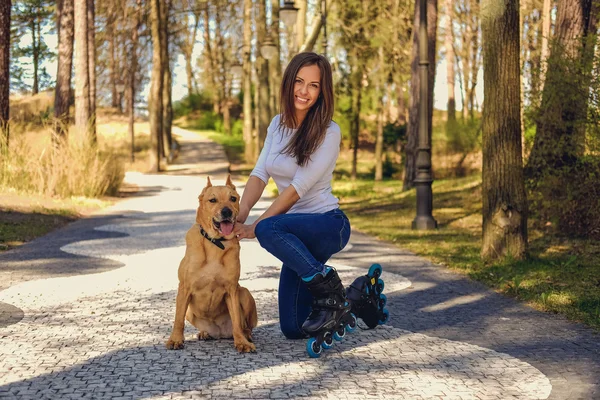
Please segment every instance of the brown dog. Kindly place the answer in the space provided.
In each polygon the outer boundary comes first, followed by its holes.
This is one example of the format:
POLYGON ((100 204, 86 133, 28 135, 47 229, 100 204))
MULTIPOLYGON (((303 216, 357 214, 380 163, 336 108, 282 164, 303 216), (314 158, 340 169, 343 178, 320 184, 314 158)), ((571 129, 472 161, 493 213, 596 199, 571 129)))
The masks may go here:
POLYGON ((252 352, 256 350, 251 337, 252 330, 257 324, 257 313, 254 299, 247 289, 239 285, 240 269, 240 249, 239 240, 233 235, 233 229, 239 210, 239 196, 229 176, 225 186, 212 186, 210 178, 199 197, 199 205, 196 216, 196 222, 186 234, 186 251, 178 270, 179 284, 176 302, 176 313, 172 334, 166 344, 167 349, 182 349, 184 341, 184 318, 199 330, 198 338, 202 340, 233 337, 236 349, 240 352, 252 352))

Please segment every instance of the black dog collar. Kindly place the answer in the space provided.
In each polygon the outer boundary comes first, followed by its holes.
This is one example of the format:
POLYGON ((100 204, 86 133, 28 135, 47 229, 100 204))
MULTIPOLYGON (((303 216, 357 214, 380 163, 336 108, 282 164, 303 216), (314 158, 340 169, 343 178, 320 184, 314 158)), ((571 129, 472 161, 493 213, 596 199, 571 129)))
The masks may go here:
POLYGON ((226 248, 222 242, 224 240, 223 238, 219 239, 215 238, 210 238, 205 230, 199 225, 199 227, 201 235, 218 247, 223 250, 226 248))

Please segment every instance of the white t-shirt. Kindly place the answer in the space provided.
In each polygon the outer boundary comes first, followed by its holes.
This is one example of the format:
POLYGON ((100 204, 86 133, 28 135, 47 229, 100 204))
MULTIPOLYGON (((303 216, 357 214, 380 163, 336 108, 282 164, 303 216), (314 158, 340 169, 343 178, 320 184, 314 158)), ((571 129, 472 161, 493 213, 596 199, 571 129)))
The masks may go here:
POLYGON ((296 163, 296 159, 282 152, 292 137, 295 131, 279 126, 280 114, 273 118, 268 128, 264 146, 257 162, 250 176, 256 176, 267 184, 270 177, 274 180, 280 193, 284 191, 290 184, 294 186, 300 198, 287 213, 323 213, 338 208, 339 201, 332 193, 331 182, 333 173, 340 150, 341 134, 339 126, 333 120, 328 128, 323 142, 311 156, 309 160, 302 168, 296 163))

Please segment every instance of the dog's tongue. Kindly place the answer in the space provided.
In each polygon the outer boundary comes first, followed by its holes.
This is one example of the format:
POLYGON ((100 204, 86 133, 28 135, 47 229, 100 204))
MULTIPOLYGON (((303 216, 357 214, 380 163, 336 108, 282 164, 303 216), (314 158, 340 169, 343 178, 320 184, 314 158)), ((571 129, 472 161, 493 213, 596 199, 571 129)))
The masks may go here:
POLYGON ((224 221, 220 223, 220 230, 223 235, 228 235, 232 233, 233 229, 233 223, 224 221))

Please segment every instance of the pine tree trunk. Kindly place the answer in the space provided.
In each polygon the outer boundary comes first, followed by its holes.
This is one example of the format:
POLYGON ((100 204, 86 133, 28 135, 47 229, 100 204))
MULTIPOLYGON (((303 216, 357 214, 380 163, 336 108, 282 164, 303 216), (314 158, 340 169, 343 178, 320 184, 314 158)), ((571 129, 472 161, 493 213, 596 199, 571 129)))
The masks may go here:
POLYGON ((57 8, 58 55, 56 85, 55 90, 54 109, 55 123, 53 139, 55 145, 66 139, 68 132, 70 99, 73 56, 74 34, 74 5, 73 0, 58 0, 57 8))
POLYGON ((109 10, 109 14, 106 29, 110 31, 110 35, 108 42, 108 48, 109 58, 108 62, 110 79, 111 95, 111 106, 116 109, 119 109, 120 105, 119 98, 119 94, 117 88, 118 75, 116 68, 116 41, 115 16, 112 10, 109 10))
POLYGON ((246 162, 254 162, 254 144, 252 134, 252 112, 251 73, 252 64, 251 63, 251 54, 252 24, 251 14, 252 8, 252 0, 244 0, 243 45, 243 61, 242 59, 243 69, 243 138, 245 146, 245 152, 244 154, 246 162))
POLYGON ((456 115, 455 86, 455 72, 454 65, 455 61, 453 23, 453 0, 445 0, 446 16, 445 41, 447 72, 448 102, 447 100, 447 120, 449 128, 456 120, 456 115))
POLYGON ((270 95, 270 105, 271 113, 273 116, 280 113, 280 89, 282 77, 280 57, 281 55, 279 29, 279 0, 271 0, 271 7, 272 11, 271 24, 269 32, 276 47, 276 54, 271 61, 269 60, 270 95))
POLYGON ((534 143, 528 162, 527 169, 528 176, 533 178, 547 171, 556 170, 572 164, 583 154, 585 146, 585 122, 587 115, 589 88, 595 43, 596 19, 597 8, 593 10, 593 0, 560 0, 558 4, 555 40, 552 46, 542 98, 541 111, 534 143))
MULTIPOLYGON (((416 159, 418 140, 418 114, 420 98, 419 85, 419 76, 418 65, 419 61, 418 42, 418 30, 420 14, 419 7, 419 0, 416 0, 415 4, 413 38, 412 60, 411 69, 411 93, 409 119, 407 133, 407 145, 405 149, 405 173, 403 186, 403 190, 407 190, 413 187, 413 183, 416 173, 416 159)), ((427 0, 428 47, 429 68, 428 71, 428 92, 429 102, 428 106, 429 132, 431 138, 433 107, 433 94, 435 77, 436 61, 437 15, 437 0, 427 0)))
POLYGON ((0 137, 0 150, 8 149, 9 139, 9 94, 10 78, 9 74, 10 68, 10 30, 11 8, 11 0, 0 0, 0 137), (6 146, 5 149, 2 148, 2 144, 6 146))
POLYGON ((362 95, 362 82, 363 68, 358 55, 354 54, 351 76, 351 121, 350 130, 351 144, 353 151, 351 173, 351 180, 356 180, 357 176, 357 156, 359 144, 360 124, 360 118, 362 95))
POLYGON ((88 0, 87 18, 88 20, 88 50, 89 86, 90 119, 90 133, 94 144, 97 140, 96 133, 96 98, 97 94, 96 85, 96 55, 95 32, 95 0, 88 0))
MULTIPOLYGON (((268 127, 272 116, 269 101, 269 78, 268 61, 260 55, 260 50, 256 57, 256 66, 258 74, 258 85, 257 89, 258 95, 258 101, 255 107, 258 115, 257 133, 256 140, 256 148, 258 153, 262 149, 266 136, 268 127)), ((255 23, 258 43, 263 43, 267 37, 266 14, 265 0, 258 0, 258 15, 255 23)))
POLYGON ((162 68, 161 45, 161 0, 151 0, 151 10, 150 14, 151 20, 152 50, 152 67, 151 82, 149 108, 150 106, 149 115, 152 145, 155 152, 153 156, 151 154, 151 166, 154 171, 161 172, 160 162, 163 154, 161 151, 162 135, 163 117, 163 73, 162 68))
POLYGON ((540 78, 539 87, 540 93, 543 92, 543 89, 547 67, 547 61, 549 54, 549 44, 551 32, 551 18, 552 0, 543 0, 543 5, 541 19, 542 17, 542 27, 541 50, 541 59, 540 78))
POLYGON ((87 0, 74 0, 75 36, 75 123, 78 134, 82 137, 93 142, 90 129, 90 121, 91 117, 90 110, 90 92, 89 69, 88 42, 88 28, 87 5, 87 0))
POLYGON ((32 92, 33 95, 39 93, 39 82, 38 78, 39 62, 39 43, 41 39, 39 33, 39 21, 37 21, 37 17, 35 17, 30 21, 30 26, 32 38, 32 46, 31 44, 32 52, 33 79, 32 92))
POLYGON ((483 114, 483 181, 482 185, 483 201, 483 240, 481 256, 486 261, 493 261, 502 259, 508 256, 518 259, 525 258, 527 251, 527 203, 524 185, 521 145, 521 134, 519 109, 520 95, 519 0, 482 0, 481 14, 483 37, 484 71, 484 90, 485 106, 483 114))
POLYGON ((210 14, 209 3, 207 2, 204 6, 203 10, 204 14, 204 30, 203 34, 204 38, 205 55, 207 59, 208 74, 211 80, 213 101, 213 111, 217 114, 220 110, 220 101, 216 75, 217 76, 215 58, 213 53, 210 35, 210 14))
MULTIPOLYGON (((383 177, 383 170, 382 166, 383 158, 383 143, 384 135, 383 137, 384 119, 384 96, 385 76, 381 72, 378 80, 376 89, 377 97, 377 131, 375 147, 375 181, 381 181, 383 177)), ((383 47, 378 48, 379 64, 384 65, 385 61, 383 47)))
POLYGON ((161 15, 161 58, 163 73, 163 127, 162 131, 163 137, 163 154, 168 161, 172 161, 171 155, 172 139, 172 77, 170 65, 169 40, 170 42, 168 24, 169 26, 169 15, 171 4, 171 0, 162 0, 161 15))

